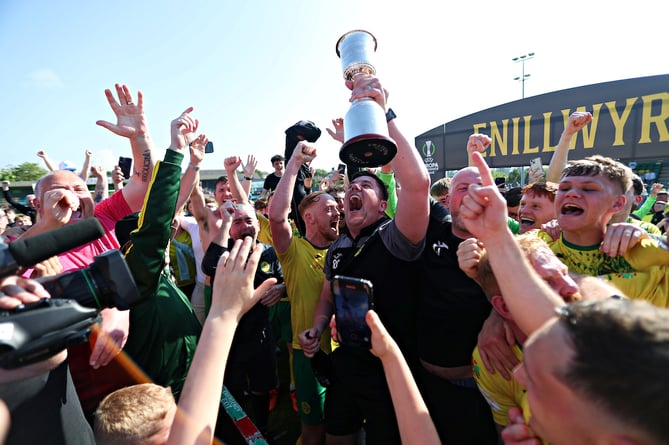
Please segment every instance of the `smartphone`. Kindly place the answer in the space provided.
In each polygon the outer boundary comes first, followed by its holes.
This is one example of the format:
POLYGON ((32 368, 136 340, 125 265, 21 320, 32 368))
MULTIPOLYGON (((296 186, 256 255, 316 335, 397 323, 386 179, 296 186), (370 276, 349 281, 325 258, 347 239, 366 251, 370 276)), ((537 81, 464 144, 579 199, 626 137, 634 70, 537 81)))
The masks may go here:
POLYGON ((125 179, 130 179, 131 175, 132 158, 124 157, 119 157, 119 159, 118 164, 121 169, 125 179))
POLYGON ((340 162, 337 169, 339 173, 343 175, 345 174, 346 166, 345 164, 341 163, 340 162))
POLYGON ((208 142, 205 147, 205 153, 213 153, 214 151, 214 146, 212 141, 208 141, 208 142))
POLYGON ((337 275, 333 279, 331 285, 335 306, 336 325, 340 343, 344 345, 367 349, 371 348, 371 332, 365 320, 366 314, 369 309, 373 309, 373 285, 369 280, 337 275))
POLYGON ((545 175, 542 164, 541 158, 537 157, 530 160, 530 166, 528 174, 531 182, 537 181, 544 177, 545 175))

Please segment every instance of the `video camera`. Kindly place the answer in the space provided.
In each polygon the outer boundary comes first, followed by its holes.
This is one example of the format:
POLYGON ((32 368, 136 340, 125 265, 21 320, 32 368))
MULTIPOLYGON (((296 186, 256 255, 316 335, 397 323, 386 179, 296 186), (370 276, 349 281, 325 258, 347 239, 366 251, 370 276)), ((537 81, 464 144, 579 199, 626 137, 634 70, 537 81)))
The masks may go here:
MULTIPOLYGON (((0 368, 13 369, 44 360, 67 347, 87 341, 93 324, 100 321, 99 309, 110 307, 125 310, 139 302, 141 297, 131 273, 119 250, 110 250, 95 257, 93 263, 87 268, 39 280, 52 297, 35 303, 21 305, 11 310, 0 311, 0 368)), ((82 224, 78 223, 37 236, 26 241, 34 240, 49 234, 60 239, 47 249, 36 248, 37 253, 30 258, 24 257, 24 247, 17 241, 0 249, 1 271, 13 270, 15 263, 25 266, 31 265, 101 236, 103 232, 97 220, 91 218, 91 223, 79 226, 76 236, 70 227, 82 224), (66 241, 62 240, 63 231, 67 228, 66 235, 73 235, 66 241)))

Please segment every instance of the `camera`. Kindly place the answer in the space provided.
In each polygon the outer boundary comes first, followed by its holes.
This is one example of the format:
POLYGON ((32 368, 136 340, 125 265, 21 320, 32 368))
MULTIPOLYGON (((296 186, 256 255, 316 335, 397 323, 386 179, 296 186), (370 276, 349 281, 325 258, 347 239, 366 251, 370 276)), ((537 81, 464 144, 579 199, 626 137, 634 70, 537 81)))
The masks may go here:
POLYGON ((52 297, 35 303, 21 305, 12 310, 0 311, 0 368, 12 369, 45 360, 67 347, 82 343, 88 340, 92 325, 100 321, 99 309, 115 307, 121 310, 128 309, 142 300, 129 269, 119 250, 110 250, 95 257, 93 262, 88 268, 66 273, 44 280, 39 280, 52 297))
POLYGON ((109 250, 95 257, 93 263, 87 268, 59 275, 47 281, 39 281, 54 299, 70 299, 76 301, 83 306, 96 309, 114 307, 120 310, 126 310, 140 301, 141 297, 131 273, 121 253, 117 250, 109 250))

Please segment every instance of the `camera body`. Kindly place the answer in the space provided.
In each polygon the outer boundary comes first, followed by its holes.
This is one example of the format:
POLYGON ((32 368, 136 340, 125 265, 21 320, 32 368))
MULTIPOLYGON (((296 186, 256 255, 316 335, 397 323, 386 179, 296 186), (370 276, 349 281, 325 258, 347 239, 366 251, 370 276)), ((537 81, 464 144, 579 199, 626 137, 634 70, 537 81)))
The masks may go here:
POLYGON ((0 311, 0 368, 11 369, 45 360, 65 348, 87 341, 91 332, 92 325, 100 321, 99 309, 115 307, 121 310, 128 309, 141 301, 141 296, 130 271, 121 253, 117 250, 110 250, 95 257, 93 263, 87 268, 50 277, 46 280, 39 280, 52 297, 35 303, 21 305, 12 310, 0 311))

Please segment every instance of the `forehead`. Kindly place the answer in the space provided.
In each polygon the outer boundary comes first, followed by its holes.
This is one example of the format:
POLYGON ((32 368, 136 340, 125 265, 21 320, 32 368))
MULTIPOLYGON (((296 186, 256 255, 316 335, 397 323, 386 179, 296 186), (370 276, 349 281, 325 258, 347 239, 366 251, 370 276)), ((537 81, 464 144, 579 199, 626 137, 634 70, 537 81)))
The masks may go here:
POLYGON ((220 190, 229 189, 229 182, 227 181, 219 181, 216 185, 216 190, 220 190))
POLYGON ((70 186, 77 186, 81 185, 85 186, 85 184, 79 176, 73 172, 65 170, 59 170, 51 173, 46 176, 40 180, 40 189, 46 189, 55 186, 65 185, 70 186))
POLYGON ((255 219, 255 214, 254 210, 253 210, 248 207, 244 205, 238 205, 236 206, 235 207, 235 211, 234 218, 237 219, 243 219, 250 218, 255 219))
POLYGON ((552 202, 548 196, 546 195, 540 195, 536 193, 533 191, 528 191, 522 195, 520 201, 523 202, 531 202, 535 203, 542 202, 550 203, 552 202))
POLYGON ((481 177, 477 169, 473 168, 467 168, 460 171, 455 175, 451 181, 451 188, 455 188, 459 185, 466 184, 466 185, 475 184, 481 184, 481 177))

